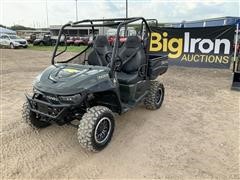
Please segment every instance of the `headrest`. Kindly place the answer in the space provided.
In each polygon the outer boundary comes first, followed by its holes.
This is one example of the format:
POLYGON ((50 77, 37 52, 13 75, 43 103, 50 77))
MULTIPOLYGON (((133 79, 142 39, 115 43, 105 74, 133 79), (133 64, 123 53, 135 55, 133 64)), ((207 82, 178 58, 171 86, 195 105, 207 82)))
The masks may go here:
POLYGON ((140 46, 141 46, 141 42, 139 38, 136 36, 128 36, 127 41, 126 39, 125 46, 128 48, 136 48, 140 46))
POLYGON ((109 46, 109 44, 106 36, 100 35, 99 35, 95 38, 94 42, 94 46, 96 47, 100 47, 109 46))

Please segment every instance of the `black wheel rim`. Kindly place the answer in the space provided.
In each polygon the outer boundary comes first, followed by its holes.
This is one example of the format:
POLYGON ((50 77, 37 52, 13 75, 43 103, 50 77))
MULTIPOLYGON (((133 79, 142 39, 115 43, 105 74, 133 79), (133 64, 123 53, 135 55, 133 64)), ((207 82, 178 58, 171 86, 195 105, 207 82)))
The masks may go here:
POLYGON ((159 88, 156 94, 155 99, 156 104, 159 105, 161 103, 162 97, 162 90, 159 88))
POLYGON ((95 139, 96 142, 98 143, 102 143, 106 142, 107 138, 108 139, 111 129, 111 122, 109 118, 107 117, 102 117, 104 118, 100 119, 96 126, 94 135, 95 139))

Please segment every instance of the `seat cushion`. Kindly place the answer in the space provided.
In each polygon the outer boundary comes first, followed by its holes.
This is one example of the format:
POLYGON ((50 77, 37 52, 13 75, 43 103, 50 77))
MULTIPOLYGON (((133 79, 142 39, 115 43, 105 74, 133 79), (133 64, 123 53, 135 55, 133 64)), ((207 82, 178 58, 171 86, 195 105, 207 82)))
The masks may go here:
POLYGON ((105 57, 106 53, 112 51, 112 47, 109 44, 106 36, 99 36, 101 35, 97 36, 95 40, 94 39, 93 47, 93 51, 90 52, 88 56, 88 64, 91 65, 106 66, 108 63, 105 57))
POLYGON ((129 74, 122 72, 118 72, 117 74, 117 78, 120 84, 133 84, 138 82, 141 78, 138 76, 138 72, 136 72, 129 74))
POLYGON ((119 50, 119 56, 121 59, 123 64, 122 67, 121 71, 126 73, 129 74, 133 73, 138 71, 138 69, 141 65, 146 64, 146 58, 145 53, 142 46, 140 39, 136 36, 129 36, 126 41, 123 45, 119 50))

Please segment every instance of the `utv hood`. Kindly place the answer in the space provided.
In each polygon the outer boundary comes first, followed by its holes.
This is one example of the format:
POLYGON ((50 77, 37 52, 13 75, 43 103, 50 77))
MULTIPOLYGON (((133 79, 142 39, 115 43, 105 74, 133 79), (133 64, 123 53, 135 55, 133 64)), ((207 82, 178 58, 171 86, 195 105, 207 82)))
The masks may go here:
POLYGON ((34 86, 37 90, 48 93, 62 95, 70 95, 80 93, 84 91, 88 91, 95 92, 108 89, 113 85, 109 77, 109 73, 110 69, 106 67, 96 66, 85 65, 71 64, 57 64, 51 66, 46 69, 39 75, 37 77, 34 83, 34 86))

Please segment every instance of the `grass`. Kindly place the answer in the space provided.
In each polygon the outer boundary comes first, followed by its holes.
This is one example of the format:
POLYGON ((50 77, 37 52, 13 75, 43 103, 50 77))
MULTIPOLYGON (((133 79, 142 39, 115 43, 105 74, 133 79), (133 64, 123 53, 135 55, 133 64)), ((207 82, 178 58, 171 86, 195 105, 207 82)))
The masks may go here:
MULTIPOLYGON (((30 44, 27 49, 31 50, 42 51, 52 51, 54 50, 54 46, 34 46, 31 44, 30 44)), ((66 52, 79 52, 86 48, 86 46, 68 46, 66 52)), ((61 51, 65 49, 65 46, 59 46, 58 49, 58 51, 61 51)))

